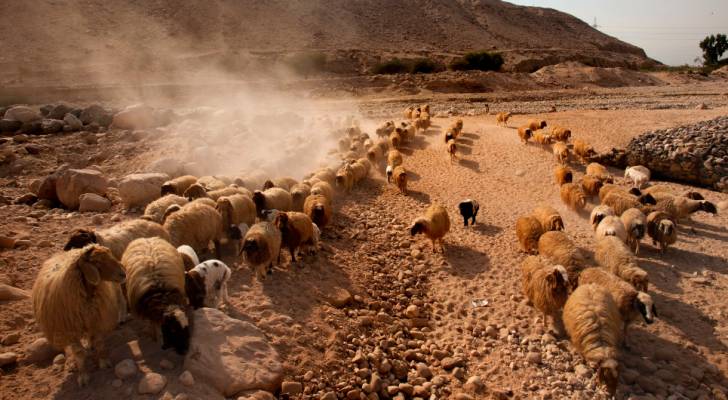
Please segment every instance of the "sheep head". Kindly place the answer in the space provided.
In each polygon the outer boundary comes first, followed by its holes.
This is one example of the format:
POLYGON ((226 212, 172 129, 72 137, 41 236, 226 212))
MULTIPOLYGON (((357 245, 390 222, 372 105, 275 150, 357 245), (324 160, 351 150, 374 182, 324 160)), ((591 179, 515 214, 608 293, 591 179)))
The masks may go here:
POLYGON ((646 194, 638 196, 638 200, 641 204, 646 205, 656 205, 657 203, 656 199, 650 194, 648 193, 646 194))
POLYGON ((275 216, 274 224, 277 228, 283 232, 283 231, 288 229, 288 225, 289 221, 288 215, 285 213, 278 213, 276 217, 275 216))
POLYGON ((186 191, 182 195, 191 201, 195 199, 200 198, 207 197, 207 192, 205 188, 199 183, 195 183, 185 190, 186 191))
POLYGON ((548 285, 552 292, 566 294, 569 287, 568 274, 565 268, 560 265, 556 265, 558 266, 554 266, 552 272, 546 277, 548 285))
POLYGON ((658 229, 660 233, 663 237, 668 237, 672 236, 675 229, 673 222, 668 219, 664 219, 660 221, 658 229))
POLYGON ((174 185, 170 183, 166 183, 161 186, 161 197, 163 197, 168 194, 175 194, 176 192, 174 185))
POLYGON ((270 180, 266 180, 263 185, 262 190, 264 191, 271 188, 275 187, 275 184, 270 180))
POLYGON ((75 248, 82 248, 89 244, 97 243, 97 238, 95 233, 89 229, 85 229, 81 228, 74 231, 70 236, 68 241, 64 247, 64 252, 75 248))
POLYGON ((259 190, 256 190, 253 194, 252 199, 256 207, 257 212, 259 217, 263 217, 263 212, 265 209, 265 202, 266 198, 263 192, 259 190))
POLYGON ((633 195, 638 197, 642 196, 642 193, 640 189, 635 187, 633 187, 627 192, 633 195))
POLYGON ((172 204, 174 205, 171 205, 166 209, 162 219, 163 224, 169 216, 174 213, 180 210, 181 210, 181 206, 176 204, 172 204))
POLYGON ((629 282, 639 291, 647 292, 648 278, 647 273, 643 270, 638 270, 633 272, 631 278, 630 276, 629 282))
POLYGON ((702 200, 700 201, 699 210, 702 211, 707 212, 713 214, 717 214, 717 210, 716 205, 708 201, 702 200))
POLYGON ((190 304, 195 310, 204 306, 204 300, 206 296, 206 288, 204 279, 205 278, 198 273, 198 271, 188 271, 185 275, 185 291, 188 297, 190 304))
POLYGON ((183 310, 177 305, 171 305, 164 311, 163 315, 161 327, 163 339, 162 349, 173 348, 175 352, 181 355, 186 354, 189 348, 190 334, 189 319, 183 310))
POLYGON ((613 396, 616 392, 618 381, 618 364, 616 360, 612 359, 608 359, 601 362, 598 367, 597 376, 597 381, 600 385, 604 385, 609 393, 613 396))
POLYGON ((634 300, 634 305, 643 317, 647 324, 652 324, 657 316, 656 309, 652 297, 647 293, 640 291, 637 295, 634 300))
POLYGON ((564 224, 562 218, 559 216, 554 216, 551 218, 551 222, 550 226, 551 230, 558 231, 564 230, 564 224))
POLYGON ((421 233, 426 233, 428 229, 428 221, 424 218, 419 218, 414 221, 410 228, 411 237, 421 233))
POLYGON ((689 191, 683 196, 693 200, 704 200, 704 198, 700 193, 693 191, 689 191))
POLYGON ((113 255, 109 249, 105 247, 97 245, 89 245, 83 249, 83 253, 79 259, 77 265, 86 283, 94 287, 103 281, 122 283, 126 280, 126 274, 122 265, 113 255))

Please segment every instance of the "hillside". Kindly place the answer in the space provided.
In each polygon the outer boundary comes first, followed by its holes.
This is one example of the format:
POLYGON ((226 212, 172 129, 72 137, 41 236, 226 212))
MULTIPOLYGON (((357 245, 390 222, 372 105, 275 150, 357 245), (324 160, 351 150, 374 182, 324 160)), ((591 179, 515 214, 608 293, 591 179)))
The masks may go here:
POLYGON ((485 49, 503 52, 507 70, 532 72, 543 66, 566 61, 579 61, 588 65, 635 67, 652 62, 641 49, 601 33, 575 17, 552 9, 516 6, 499 0, 407 0, 395 2, 384 0, 339 1, 335 0, 295 1, 212 0, 203 2, 168 0, 132 0, 121 2, 97 0, 28 0, 5 7, 0 16, 0 32, 4 50, 0 55, 0 82, 9 85, 73 84, 167 81, 172 77, 211 77, 211 72, 236 73, 268 69, 290 53, 301 51, 327 54, 329 70, 351 74, 363 73, 377 63, 392 57, 429 57, 445 62, 468 51, 485 49))

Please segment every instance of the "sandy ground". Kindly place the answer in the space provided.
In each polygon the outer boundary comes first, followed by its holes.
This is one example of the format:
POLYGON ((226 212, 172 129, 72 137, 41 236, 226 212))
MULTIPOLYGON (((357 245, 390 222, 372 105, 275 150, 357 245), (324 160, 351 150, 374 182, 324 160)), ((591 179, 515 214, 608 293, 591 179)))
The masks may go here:
MULTIPOLYGON (((439 398, 456 398, 468 377, 479 376, 487 388, 475 398, 605 398, 604 393, 595 390, 593 378, 579 375, 581 360, 564 337, 544 335, 540 313, 526 305, 521 293, 519 264, 526 257, 519 249, 514 228, 516 219, 542 202, 556 207, 563 215, 568 235, 590 255, 595 243, 586 216, 569 211, 561 202, 552 175, 554 164, 551 152, 536 145, 521 145, 513 128, 496 127, 493 115, 465 117, 458 162, 451 165, 440 133, 453 119, 435 118, 433 127, 406 150, 404 164, 410 174, 409 196, 403 196, 385 182, 379 169, 350 195, 338 199, 336 223, 324 232, 324 250, 296 265, 284 264, 266 282, 258 282, 247 268, 235 270, 230 287, 233 303, 230 316, 253 322, 263 330, 284 359, 287 379, 304 382, 304 397, 316 398, 330 390, 343 395, 369 381, 351 359, 358 353, 389 352, 391 359, 409 357, 411 381, 416 381, 415 363, 420 359, 434 372, 432 391, 439 398), (444 254, 433 255, 427 239, 409 236, 407 225, 431 203, 443 204, 449 211, 452 227, 446 241, 444 254), (455 205, 465 198, 477 198, 481 206, 477 226, 464 228, 455 205), (327 300, 337 287, 356 295, 353 304, 337 309, 327 300), (429 327, 408 327, 404 311, 413 304, 429 322, 429 327), (458 369, 445 369, 443 355, 464 360, 458 369), (532 353, 539 353, 540 363, 528 362, 532 353)), ((679 242, 662 256, 650 243, 644 243, 638 260, 650 277, 650 291, 655 300, 660 318, 650 327, 639 323, 630 330, 630 349, 621 352, 622 376, 619 387, 620 398, 663 398, 676 393, 691 399, 725 398, 728 393, 728 310, 723 296, 728 288, 728 215, 697 214, 688 222, 679 226, 679 242)), ((1 279, 28 290, 42 261, 63 246, 66 235, 75 227, 93 225, 91 215, 74 213, 48 214, 22 206, 0 207, 4 231, 31 238, 31 249, 4 251, 0 258, 1 279)), ((680 109, 660 110, 637 109, 568 111, 538 115, 551 123, 573 127, 574 137, 587 140, 599 150, 626 144, 630 138, 648 129, 672 126, 725 115, 727 108, 700 111, 680 109)), ((59 399, 152 398, 136 394, 136 381, 126 381, 120 389, 112 387, 113 371, 93 371, 91 387, 78 390, 72 371, 50 363, 5 369, 0 376, 0 399, 54 398, 59 399)), ((143 371, 157 371, 169 377, 166 397, 185 392, 192 398, 210 398, 209 394, 181 386, 175 378, 182 372, 182 359, 157 349, 131 322, 110 337, 113 364, 130 356, 137 345, 144 350, 139 360, 143 371), (175 368, 162 371, 160 360, 169 359, 175 368)), ((0 333, 20 333, 20 343, 0 347, 0 352, 13 351, 21 354, 40 335, 33 321, 30 301, 0 304, 0 333)), ((41 171, 4 180, 1 193, 14 198, 41 171)), ((100 163, 117 173, 139 161, 112 159, 100 163)), ((117 207, 104 218, 103 226, 130 217, 117 207)), ((728 194, 693 188, 713 202, 728 200, 728 194)), ((47 141, 49 146, 73 140, 62 136, 47 141)), ((510 122, 513 126, 535 115, 518 115, 510 122)), ((573 165, 580 177, 584 167, 573 165)), ((689 187, 673 185, 678 193, 689 187)))

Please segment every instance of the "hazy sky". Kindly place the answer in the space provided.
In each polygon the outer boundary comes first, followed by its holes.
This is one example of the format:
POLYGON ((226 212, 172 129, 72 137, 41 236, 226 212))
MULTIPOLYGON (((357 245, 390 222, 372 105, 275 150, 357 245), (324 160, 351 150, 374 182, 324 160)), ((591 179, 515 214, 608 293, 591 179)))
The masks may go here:
MULTIPOLYGON (((648 56, 669 65, 693 64, 694 58, 703 56, 698 44, 707 34, 720 33, 728 33, 728 0, 507 0, 515 4, 552 8, 571 14, 593 25, 595 16, 600 31, 642 48, 646 51, 648 56)), ((728 54, 723 54, 724 59, 728 54)))

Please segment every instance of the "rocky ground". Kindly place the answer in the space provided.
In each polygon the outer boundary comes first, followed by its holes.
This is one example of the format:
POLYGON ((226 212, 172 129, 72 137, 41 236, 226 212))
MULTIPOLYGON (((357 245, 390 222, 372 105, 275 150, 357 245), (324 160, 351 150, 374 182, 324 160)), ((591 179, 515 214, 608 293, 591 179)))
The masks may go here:
MULTIPOLYGON (((569 211, 561 202, 552 176, 553 160, 550 152, 535 145, 522 146, 513 128, 496 127, 494 116, 485 113, 484 103, 466 95, 430 98, 435 113, 434 126, 405 150, 405 166, 411 174, 408 197, 387 184, 379 170, 347 196, 337 199, 335 224, 324 232, 322 251, 295 264, 284 261, 264 283, 256 280, 248 268, 235 269, 230 286, 232 305, 224 312, 249 326, 220 317, 219 325, 231 328, 232 346, 260 333, 273 348, 252 346, 270 362, 268 374, 237 378, 270 387, 280 398, 405 398, 582 399, 607 398, 596 386, 592 373, 564 336, 542 328, 541 315, 526 304, 520 289, 519 266, 524 257, 514 234, 515 220, 543 202, 561 211, 569 236, 590 255, 595 244, 586 216, 569 211), (408 226, 431 202, 447 206, 452 224, 443 254, 432 254, 430 241, 409 235, 408 226), (456 116, 463 116, 465 128, 459 142, 459 160, 451 165, 440 133, 456 116), (468 197, 479 200, 481 207, 477 225, 465 229, 457 212, 456 203, 468 197)), ((718 216, 699 213, 679 227, 679 240, 664 256, 648 243, 639 254, 640 265, 648 272, 660 319, 653 326, 638 324, 630 329, 630 348, 621 351, 620 398, 724 399, 728 394, 728 317, 723 295, 728 287, 728 217, 725 207, 727 194, 691 187, 722 207, 718 216)), ((129 321, 109 338, 115 370, 94 370, 90 387, 78 389, 70 364, 44 346, 33 318, 29 299, 0 302, 1 357, 0 393, 9 398, 91 399, 96 398, 223 398, 211 381, 186 374, 191 362, 159 348, 144 335, 137 321, 129 321)), ((533 95, 490 103, 490 112, 512 108, 520 112, 509 124, 515 127, 533 117, 573 128, 574 136, 594 144, 599 151, 622 145, 643 132, 711 119, 728 113, 726 90, 694 86, 643 90, 635 88, 542 96, 533 95), (702 102, 707 109, 695 109, 702 102)), ((1 195, 10 202, 27 193, 31 182, 64 164, 96 168, 115 182, 128 173, 142 171, 158 157, 167 137, 161 130, 143 134, 115 129, 106 132, 33 135, 1 141, 0 149, 15 154, 0 182, 1 195)), ((112 195, 113 207, 105 213, 75 212, 24 205, 0 205, 0 217, 5 223, 0 234, 16 240, 16 249, 0 250, 0 282, 29 291, 41 262, 62 247, 70 230, 85 226, 103 227, 139 215, 126 209, 112 195)), ((398 118, 405 104, 420 103, 421 97, 368 100, 360 105, 366 132, 385 118, 398 118)), ((270 398, 271 394, 248 392, 241 397, 270 398)), ((672 184, 677 192, 687 191, 688 186, 672 184)), ((579 176, 584 167, 573 165, 579 176)))

